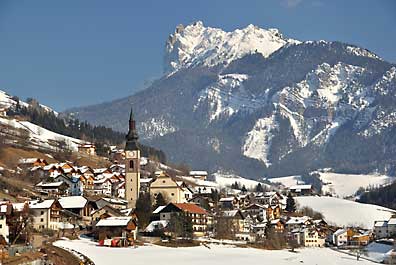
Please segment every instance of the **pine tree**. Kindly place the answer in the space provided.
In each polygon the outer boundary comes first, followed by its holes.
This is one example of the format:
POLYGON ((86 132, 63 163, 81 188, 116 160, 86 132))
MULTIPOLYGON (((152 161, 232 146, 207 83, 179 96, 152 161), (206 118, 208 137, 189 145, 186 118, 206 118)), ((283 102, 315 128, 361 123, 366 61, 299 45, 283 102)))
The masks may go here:
POLYGON ((155 200, 155 207, 154 207, 155 209, 159 207, 159 206, 163 206, 167 204, 167 203, 162 193, 160 192, 159 192, 156 197, 155 200))
POLYGON ((264 190, 261 184, 262 183, 258 183, 255 189, 256 192, 263 192, 264 190))
POLYGON ((241 189, 242 193, 246 193, 247 191, 247 189, 244 184, 241 189))
POLYGON ((292 195, 290 194, 292 193, 289 193, 286 201, 286 211, 291 212, 289 213, 294 213, 296 210, 296 204, 294 199, 292 195))

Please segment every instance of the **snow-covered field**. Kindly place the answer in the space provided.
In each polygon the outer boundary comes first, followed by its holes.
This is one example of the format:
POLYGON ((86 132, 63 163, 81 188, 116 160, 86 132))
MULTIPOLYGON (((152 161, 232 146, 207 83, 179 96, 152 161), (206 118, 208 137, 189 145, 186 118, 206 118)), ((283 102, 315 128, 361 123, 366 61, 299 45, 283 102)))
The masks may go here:
POLYGON ((321 213, 324 215, 326 221, 331 224, 335 224, 341 226, 357 225, 363 228, 372 228, 375 220, 388 220, 395 211, 384 207, 370 204, 364 204, 339 198, 327 197, 305 196, 307 197, 296 197, 299 207, 308 206, 321 213))
MULTIPOLYGON (((297 253, 292 253, 286 250, 272 251, 249 248, 238 248, 230 246, 210 245, 210 249, 203 246, 186 248, 170 248, 155 246, 143 246, 136 248, 113 248, 99 247, 94 243, 85 238, 80 240, 64 240, 56 241, 53 245, 67 249, 76 250, 90 258, 96 265, 121 264, 136 264, 134 265, 157 264, 189 265, 202 264, 208 265, 217 264, 237 265, 246 264, 265 264, 288 265, 299 264, 314 265, 318 264, 323 265, 348 265, 357 263, 354 257, 325 248, 300 249, 297 253)), ((373 263, 362 259, 358 264, 364 265, 373 263)))
POLYGON ((372 187, 387 185, 393 182, 396 178, 383 175, 371 174, 372 175, 350 174, 343 174, 327 172, 320 172, 320 178, 324 184, 322 190, 324 194, 328 192, 342 198, 344 197, 353 196, 360 187, 367 188, 371 186, 372 187))
POLYGON ((301 180, 301 176, 287 176, 283 177, 280 177, 267 179, 272 183, 279 183, 288 188, 295 185, 302 184, 306 184, 301 180))
POLYGON ((382 262, 383 261, 388 257, 390 253, 393 248, 392 244, 384 244, 375 242, 371 242, 366 248, 367 254, 366 254, 369 258, 378 262, 382 262))
POLYGON ((248 189, 254 189, 260 182, 264 187, 264 185, 269 186, 268 184, 265 184, 258 181, 243 178, 234 174, 233 174, 217 172, 212 175, 215 177, 215 182, 221 187, 229 187, 236 182, 240 184, 241 186, 244 185, 248 189))

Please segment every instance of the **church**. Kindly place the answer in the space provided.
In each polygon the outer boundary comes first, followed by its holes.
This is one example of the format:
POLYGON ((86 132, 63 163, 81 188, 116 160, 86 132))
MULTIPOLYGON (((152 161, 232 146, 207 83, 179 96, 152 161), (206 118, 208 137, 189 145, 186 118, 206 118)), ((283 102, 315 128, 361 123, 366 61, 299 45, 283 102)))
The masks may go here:
POLYGON ((138 140, 138 136, 136 128, 136 123, 133 114, 133 110, 131 109, 129 121, 129 130, 126 136, 125 157, 125 199, 127 200, 129 208, 136 208, 136 202, 139 196, 140 190, 140 152, 138 140))

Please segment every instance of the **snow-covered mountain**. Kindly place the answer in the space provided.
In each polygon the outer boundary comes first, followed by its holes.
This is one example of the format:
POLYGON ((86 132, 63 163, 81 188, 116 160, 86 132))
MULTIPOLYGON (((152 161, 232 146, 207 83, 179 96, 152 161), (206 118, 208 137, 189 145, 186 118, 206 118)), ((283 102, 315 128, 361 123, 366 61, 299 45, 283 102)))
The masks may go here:
POLYGON ((201 65, 210 66, 221 65, 226 65, 235 60, 251 53, 261 53, 265 58, 283 46, 290 43, 299 43, 299 41, 285 38, 277 29, 270 29, 266 30, 250 24, 245 28, 229 32, 224 31, 218 28, 205 27, 201 21, 199 21, 185 27, 182 25, 177 26, 175 32, 169 36, 165 50, 165 63, 164 68, 166 72, 171 72, 186 67, 201 65))
POLYGON ((295 175, 321 168, 332 168, 336 170, 357 173, 379 172, 385 174, 396 174, 396 138, 396 67, 368 50, 357 46, 339 42, 317 41, 301 42, 284 37, 276 29, 261 29, 253 25, 230 32, 204 26, 201 21, 187 26, 178 26, 165 44, 165 75, 146 89, 132 96, 108 103, 67 111, 81 120, 85 119, 96 124, 103 124, 125 132, 128 109, 132 104, 135 108, 142 140, 165 151, 170 161, 185 162, 197 168, 204 168, 214 172, 221 170, 260 179, 265 176, 295 175))

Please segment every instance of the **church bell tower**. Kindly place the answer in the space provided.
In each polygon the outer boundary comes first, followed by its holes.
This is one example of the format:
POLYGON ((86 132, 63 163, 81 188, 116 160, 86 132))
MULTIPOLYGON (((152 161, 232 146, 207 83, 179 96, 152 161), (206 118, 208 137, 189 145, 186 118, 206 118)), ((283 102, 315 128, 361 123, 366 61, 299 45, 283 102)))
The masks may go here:
POLYGON ((139 196, 140 190, 140 151, 138 141, 138 135, 136 129, 136 125, 133 114, 133 110, 131 108, 129 123, 129 130, 126 136, 125 157, 125 168, 126 172, 125 181, 125 199, 127 200, 129 208, 136 208, 136 202, 139 196))

